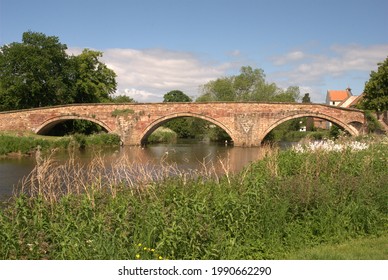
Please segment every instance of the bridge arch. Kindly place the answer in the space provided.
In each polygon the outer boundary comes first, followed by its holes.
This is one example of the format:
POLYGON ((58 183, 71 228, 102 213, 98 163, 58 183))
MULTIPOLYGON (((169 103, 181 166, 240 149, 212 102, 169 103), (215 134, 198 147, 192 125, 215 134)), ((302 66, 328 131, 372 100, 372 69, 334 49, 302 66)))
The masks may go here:
POLYGON ((70 120, 86 120, 97 124, 104 128, 108 133, 114 132, 113 131, 113 130, 103 122, 97 119, 90 117, 68 115, 70 116, 60 116, 52 118, 49 119, 45 121, 33 131, 37 134, 44 134, 46 133, 56 125, 63 122, 70 120))
POLYGON ((222 123, 212 118, 199 114, 192 113, 188 112, 179 112, 181 113, 176 113, 167 115, 160 118, 154 121, 148 125, 141 135, 140 139, 140 143, 142 144, 146 143, 147 138, 160 126, 169 121, 175 119, 183 117, 191 117, 205 120, 215 125, 216 125, 222 129, 231 137, 231 138, 233 142, 235 137, 233 132, 226 126, 222 123))
POLYGON ((263 141, 266 136, 275 128, 281 124, 289 120, 306 117, 313 117, 326 120, 331 122, 339 126, 348 132, 353 136, 358 136, 360 131, 356 128, 362 126, 362 123, 357 122, 353 122, 349 124, 345 123, 338 119, 325 114, 310 112, 312 113, 303 113, 290 116, 280 119, 273 123, 270 127, 265 130, 262 136, 262 139, 260 139, 260 142, 263 141))

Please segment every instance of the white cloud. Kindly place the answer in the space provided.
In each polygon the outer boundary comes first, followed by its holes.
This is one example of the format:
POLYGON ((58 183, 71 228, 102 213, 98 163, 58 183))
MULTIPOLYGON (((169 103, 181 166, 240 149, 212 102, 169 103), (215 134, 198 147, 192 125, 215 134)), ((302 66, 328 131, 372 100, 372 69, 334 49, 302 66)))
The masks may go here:
POLYGON ((135 100, 139 102, 149 102, 150 100, 157 101, 162 101, 162 97, 159 95, 149 92, 142 90, 140 90, 133 88, 129 89, 125 89, 124 91, 120 92, 119 90, 116 94, 117 95, 125 95, 131 97, 135 100))
POLYGON ((353 84, 357 84, 359 88, 355 89, 357 95, 363 90, 362 86, 369 78, 370 71, 377 69, 377 63, 385 60, 388 54, 388 44, 384 45, 361 46, 359 45, 334 45, 321 54, 317 54, 300 51, 293 51, 281 56, 271 58, 272 63, 277 67, 273 72, 268 75, 275 83, 285 86, 292 85, 297 85, 311 89, 316 101, 322 102, 324 99, 324 95, 328 89, 335 89, 334 81, 342 80, 342 87, 337 89, 343 89, 347 86, 353 87, 353 84))
POLYGON ((282 65, 301 60, 305 58, 306 58, 306 54, 301 51, 293 51, 281 56, 272 57, 271 60, 273 61, 274 65, 282 65))
POLYGON ((164 94, 175 89, 181 90, 190 96, 198 96, 198 87, 211 80, 223 76, 226 71, 233 65, 229 63, 208 63, 191 53, 185 52, 179 52, 160 49, 134 50, 136 49, 109 49, 104 51, 103 60, 109 68, 113 69, 117 75, 118 89, 118 94, 125 94, 129 95, 139 102, 161 101, 164 94))
MULTIPOLYGON (((163 100, 163 95, 169 91, 177 89, 182 91, 194 99, 198 95, 200 87, 209 81, 237 72, 241 65, 248 65, 255 66, 256 62, 251 59, 247 59, 244 54, 238 50, 232 50, 228 61, 222 63, 203 58, 190 52, 183 52, 160 49, 108 49, 103 51, 102 61, 117 74, 118 89, 117 94, 122 94, 130 96, 139 102, 158 102, 163 100)), ((279 87, 286 88, 297 84, 301 89, 301 93, 309 92, 314 102, 324 102, 327 89, 342 89, 348 86, 354 89, 355 94, 361 93, 363 85, 369 78, 370 71, 377 69, 377 63, 384 61, 388 54, 388 44, 367 46, 353 45, 334 45, 318 54, 315 52, 295 49, 283 55, 269 58, 274 68, 265 70, 268 81, 275 82, 279 87)), ((80 48, 69 48, 68 53, 79 54, 83 50, 80 48)))

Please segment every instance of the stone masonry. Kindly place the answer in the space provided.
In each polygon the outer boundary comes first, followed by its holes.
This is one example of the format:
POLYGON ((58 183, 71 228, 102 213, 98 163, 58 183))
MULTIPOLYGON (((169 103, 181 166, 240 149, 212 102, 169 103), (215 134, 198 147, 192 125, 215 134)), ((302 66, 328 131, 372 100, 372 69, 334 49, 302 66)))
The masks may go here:
POLYGON ((259 146, 266 135, 275 127, 288 120, 301 117, 315 117, 327 120, 343 128, 352 135, 358 135, 363 133, 366 123, 364 113, 360 110, 337 107, 319 104, 285 103, 228 102, 215 102, 211 103, 138 103, 116 104, 76 104, 61 106, 47 107, 16 111, 0 112, 0 131, 31 131, 38 134, 43 134, 59 122, 72 119, 82 119, 91 121, 100 125, 110 133, 115 133, 119 135, 125 145, 139 145, 145 143, 148 137, 157 127, 174 118, 185 117, 195 117, 209 121, 225 130, 231 137, 235 146, 259 146))

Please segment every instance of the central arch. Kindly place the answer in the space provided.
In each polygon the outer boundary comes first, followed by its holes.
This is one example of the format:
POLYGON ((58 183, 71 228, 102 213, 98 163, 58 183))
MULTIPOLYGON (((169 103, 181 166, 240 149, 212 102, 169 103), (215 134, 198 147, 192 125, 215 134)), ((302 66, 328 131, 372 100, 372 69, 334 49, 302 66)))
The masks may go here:
POLYGON ((353 126, 349 124, 347 124, 333 117, 323 114, 310 112, 312 113, 305 113, 297 114, 280 119, 275 122, 268 128, 264 131, 261 141, 265 138, 265 136, 269 133, 275 128, 281 124, 289 120, 306 117, 315 117, 317 118, 326 120, 338 125, 348 132, 353 136, 357 136, 359 135, 359 131, 353 126))
POLYGON ((234 134, 230 129, 220 122, 212 118, 203 115, 192 113, 186 112, 182 112, 184 113, 178 113, 167 115, 158 119, 154 121, 146 127, 146 128, 142 133, 140 139, 140 143, 143 144, 147 141, 146 140, 158 127, 171 120, 184 117, 191 117, 205 120, 215 125, 216 125, 225 131, 231 138, 234 143, 235 134, 234 136, 234 134))

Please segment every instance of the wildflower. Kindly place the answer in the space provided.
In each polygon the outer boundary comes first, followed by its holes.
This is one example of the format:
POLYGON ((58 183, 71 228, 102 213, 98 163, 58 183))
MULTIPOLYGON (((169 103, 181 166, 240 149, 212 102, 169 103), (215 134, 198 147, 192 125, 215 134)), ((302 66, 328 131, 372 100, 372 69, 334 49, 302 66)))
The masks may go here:
POLYGON ((158 257, 159 260, 163 260, 163 257, 161 256, 158 257))
POLYGON ((140 243, 139 242, 138 247, 141 247, 143 245, 140 243))
POLYGON ((136 254, 136 259, 140 259, 140 254, 136 254))

